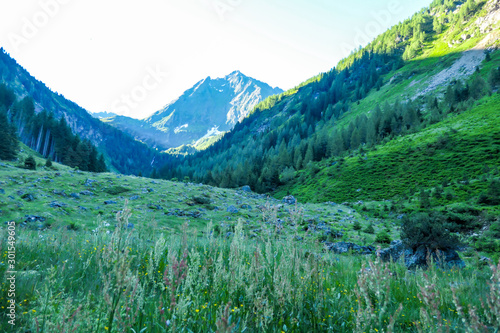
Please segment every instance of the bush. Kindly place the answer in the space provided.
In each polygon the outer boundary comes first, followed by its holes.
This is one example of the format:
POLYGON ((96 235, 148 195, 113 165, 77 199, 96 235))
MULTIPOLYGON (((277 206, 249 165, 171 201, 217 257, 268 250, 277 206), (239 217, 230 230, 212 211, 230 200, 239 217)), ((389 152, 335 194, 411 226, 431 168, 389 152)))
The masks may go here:
POLYGON ((496 240, 486 237, 482 237, 478 239, 478 240, 475 244, 477 250, 492 253, 500 252, 500 241, 496 240))
POLYGON ((496 221, 490 225, 490 228, 488 234, 492 237, 500 239, 500 221, 496 221))
POLYGON ((80 228, 80 226, 76 223, 73 222, 68 225, 67 226, 67 230, 76 231, 78 231, 80 228))
POLYGON ((206 205, 210 204, 210 199, 207 197, 200 196, 196 196, 192 198, 192 200, 195 204, 202 205, 206 205))
POLYGON ((45 166, 46 167, 50 168, 53 165, 51 160, 49 157, 46 161, 45 166))
POLYGON ((362 227, 359 221, 355 221, 353 226, 353 230, 361 230, 362 228, 362 227))
POLYGON ((364 232, 370 234, 374 234, 375 232, 373 225, 374 224, 370 224, 369 226, 365 228, 364 232))
POLYGON ((478 201, 479 204, 491 205, 492 206, 496 205, 500 205, 500 181, 498 180, 493 180, 488 184, 488 188, 487 192, 484 192, 479 196, 478 201))
POLYGON ((426 247, 433 251, 437 249, 443 250, 456 249, 461 245, 457 235, 452 234, 450 231, 453 227, 452 223, 447 222, 445 217, 443 215, 435 213, 431 214, 423 213, 419 213, 411 216, 406 216, 403 218, 401 232, 401 238, 404 244, 408 247, 415 250, 419 247, 422 246, 426 247))
POLYGON ((105 190, 105 192, 111 195, 120 195, 118 194, 124 193, 129 191, 131 190, 122 186, 114 186, 105 190))
POLYGON ((32 157, 31 155, 27 157, 24 162, 24 167, 27 169, 32 170, 36 170, 36 162, 33 156, 32 157))
POLYGON ((379 232, 376 237, 375 242, 383 244, 390 244, 392 240, 390 236, 387 232, 388 231, 382 230, 384 231, 379 232))

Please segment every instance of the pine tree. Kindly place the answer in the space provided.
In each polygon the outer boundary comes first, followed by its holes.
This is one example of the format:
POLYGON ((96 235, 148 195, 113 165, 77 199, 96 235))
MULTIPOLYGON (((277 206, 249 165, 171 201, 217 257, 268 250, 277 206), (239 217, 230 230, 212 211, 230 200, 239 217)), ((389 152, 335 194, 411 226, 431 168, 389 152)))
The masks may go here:
POLYGON ((0 159, 5 160, 12 160, 16 157, 19 144, 17 138, 15 129, 9 122, 3 106, 0 108, 0 159))
POLYGON ((24 167, 27 169, 32 170, 36 170, 36 162, 33 156, 32 157, 31 155, 27 157, 24 162, 24 167))

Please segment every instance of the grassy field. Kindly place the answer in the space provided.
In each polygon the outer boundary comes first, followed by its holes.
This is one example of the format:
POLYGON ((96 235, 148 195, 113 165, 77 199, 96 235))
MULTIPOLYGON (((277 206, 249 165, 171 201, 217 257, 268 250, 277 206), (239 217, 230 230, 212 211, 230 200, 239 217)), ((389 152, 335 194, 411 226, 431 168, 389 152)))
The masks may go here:
MULTIPOLYGON (((16 284, 17 315, 15 332, 309 332, 444 332, 448 330, 455 332, 493 331, 500 326, 500 266, 487 266, 474 252, 466 253, 467 268, 460 270, 438 270, 434 268, 424 271, 409 272, 401 263, 385 265, 377 262, 374 256, 335 255, 324 251, 323 246, 309 237, 296 242, 297 233, 283 232, 275 227, 272 214, 262 217, 262 230, 256 238, 245 231, 245 221, 240 219, 231 237, 219 236, 212 222, 203 231, 185 224, 179 234, 166 235, 163 230, 144 224, 125 206, 116 214, 112 231, 101 218, 90 222, 98 225, 93 232, 52 228, 44 231, 35 231, 17 226, 16 235, 17 269, 16 284), (129 222, 138 225, 133 229, 128 229, 129 222)), ((1 331, 8 331, 6 302, 8 284, 3 278, 0 296, 1 331)), ((0 250, 3 255, 0 272, 6 278, 7 242, 1 242, 0 250)), ((299 225, 300 214, 291 214, 288 226, 299 225)), ((6 227, 2 226, 2 241, 7 237, 6 227)))

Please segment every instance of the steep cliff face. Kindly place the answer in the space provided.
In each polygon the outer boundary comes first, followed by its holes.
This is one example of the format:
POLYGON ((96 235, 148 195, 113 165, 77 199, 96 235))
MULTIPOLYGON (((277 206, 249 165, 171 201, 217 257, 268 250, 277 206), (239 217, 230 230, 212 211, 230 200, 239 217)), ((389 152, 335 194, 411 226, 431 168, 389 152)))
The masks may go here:
POLYGON ((257 104, 268 96, 281 93, 281 89, 271 87, 264 83, 244 75, 238 70, 222 78, 213 79, 209 77, 198 82, 177 99, 147 118, 141 121, 119 116, 104 120, 110 124, 127 132, 137 139, 154 147, 166 149, 189 144, 194 144, 201 139, 206 139, 211 136, 216 136, 223 132, 231 130, 237 123, 248 115, 257 104))

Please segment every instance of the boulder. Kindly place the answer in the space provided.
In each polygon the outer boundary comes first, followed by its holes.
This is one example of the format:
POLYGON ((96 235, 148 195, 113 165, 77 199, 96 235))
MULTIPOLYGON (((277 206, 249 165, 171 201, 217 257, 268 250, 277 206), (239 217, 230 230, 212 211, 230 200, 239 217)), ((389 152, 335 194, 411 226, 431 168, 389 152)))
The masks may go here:
POLYGON ((84 186, 90 187, 94 185, 92 184, 96 182, 96 180, 88 179, 84 182, 84 186))
MULTIPOLYGON (((404 256, 404 262, 407 269, 412 270, 419 268, 428 268, 428 261, 429 251, 425 246, 421 246, 416 249, 405 248, 404 244, 399 239, 392 242, 390 247, 379 251, 378 254, 380 258, 383 262, 396 261, 402 256, 404 256)), ((437 267, 445 269, 456 268, 464 268, 465 264, 458 254, 455 250, 447 249, 448 250, 434 251, 430 254, 437 267)))
POLYGON ((104 202, 105 205, 117 204, 117 202, 112 200, 107 200, 105 201, 104 202))
POLYGON ((26 223, 37 222, 44 222, 46 219, 44 217, 33 215, 25 215, 25 221, 26 223))
POLYGON ((35 200, 35 198, 32 194, 28 193, 23 195, 22 194, 21 198, 26 201, 30 202, 35 200))
POLYGON ((247 185, 244 186, 240 189, 244 192, 248 192, 247 193, 253 192, 251 190, 251 187, 247 185))
POLYGON ((70 195, 71 197, 76 199, 80 199, 80 195, 76 193, 71 193, 70 195))
POLYGON ((52 202, 48 205, 53 208, 60 208, 66 206, 66 204, 64 203, 62 203, 55 201, 52 202))
POLYGON ((404 251, 404 246, 401 240, 396 240, 392 241, 389 248, 379 250, 378 255, 383 262, 396 261, 400 258, 401 255, 404 251))
POLYGON ((79 193, 82 195, 90 196, 94 196, 94 193, 90 191, 86 190, 82 191, 79 193))
POLYGON ((295 205, 297 202, 296 198, 294 196, 290 195, 291 196, 285 196, 282 200, 283 203, 290 205, 295 205))
POLYGON ((231 213, 233 214, 238 213, 238 209, 232 205, 227 208, 227 212, 231 213))
POLYGON ((375 252, 375 247, 371 246, 361 246, 353 243, 343 242, 339 242, 335 243, 324 243, 326 247, 329 251, 332 251, 337 254, 347 253, 350 251, 357 254, 367 255, 375 252))

